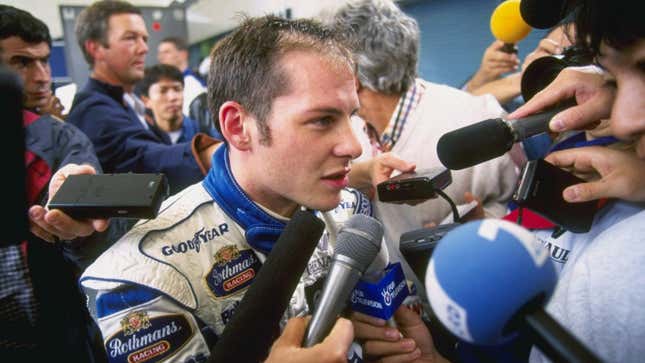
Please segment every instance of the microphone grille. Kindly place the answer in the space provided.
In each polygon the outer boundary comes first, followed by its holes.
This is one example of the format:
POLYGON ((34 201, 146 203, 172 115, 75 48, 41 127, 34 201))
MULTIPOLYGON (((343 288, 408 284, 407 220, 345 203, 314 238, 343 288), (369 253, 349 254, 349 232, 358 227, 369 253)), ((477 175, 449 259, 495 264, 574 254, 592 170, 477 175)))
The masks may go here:
POLYGON ((351 217, 339 231, 337 244, 334 253, 348 257, 357 262, 362 272, 364 272, 374 259, 380 249, 383 236, 383 227, 381 223, 374 218, 362 214, 358 214, 351 217))

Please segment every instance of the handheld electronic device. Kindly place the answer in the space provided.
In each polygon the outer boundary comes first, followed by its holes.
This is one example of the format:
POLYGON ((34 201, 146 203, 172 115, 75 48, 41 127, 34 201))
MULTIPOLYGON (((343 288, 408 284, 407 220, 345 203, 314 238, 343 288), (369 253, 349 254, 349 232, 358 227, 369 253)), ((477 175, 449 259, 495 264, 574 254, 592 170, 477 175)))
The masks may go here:
POLYGON ((424 169, 409 173, 403 173, 377 185, 378 196, 380 201, 385 202, 401 202, 436 198, 436 190, 442 190, 452 183, 451 171, 442 166, 428 169, 424 169))
POLYGON ((169 190, 166 178, 163 174, 144 174, 124 173, 122 174, 99 174, 95 175, 85 174, 68 176, 48 205, 48 209, 59 209, 74 218, 80 219, 87 218, 109 218, 113 217, 132 218, 143 218, 148 219, 156 217, 162 201, 168 196, 169 190))
POLYGON ((417 229, 403 233, 400 238, 399 249, 401 253, 409 265, 412 270, 417 276, 422 281, 425 277, 427 266, 434 249, 442 238, 449 232, 461 224, 459 223, 448 223, 439 225, 434 227, 417 229))
POLYGON ((562 192, 567 186, 586 182, 576 176, 543 160, 530 160, 524 167, 519 184, 513 196, 513 200, 519 205, 536 212, 554 223, 571 232, 582 233, 589 231, 596 211, 596 201, 576 203, 569 203, 563 199, 562 192))

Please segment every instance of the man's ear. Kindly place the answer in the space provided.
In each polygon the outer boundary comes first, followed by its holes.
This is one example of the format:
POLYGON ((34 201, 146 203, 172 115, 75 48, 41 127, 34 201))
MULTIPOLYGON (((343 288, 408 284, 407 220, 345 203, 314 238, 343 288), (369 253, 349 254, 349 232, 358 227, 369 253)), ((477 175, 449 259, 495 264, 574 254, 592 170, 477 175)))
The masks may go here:
POLYGON ((141 94, 139 98, 140 98, 146 108, 151 109, 150 104, 150 98, 142 94, 141 94))
POLYGON ((222 136, 227 140, 230 145, 240 150, 247 150, 251 148, 250 117, 251 117, 239 103, 232 101, 227 101, 220 107, 219 114, 219 119, 222 136))
POLYGON ((84 43, 84 47, 87 52, 94 61, 95 64, 99 57, 102 58, 102 50, 103 48, 99 41, 89 39, 91 40, 86 40, 84 43))

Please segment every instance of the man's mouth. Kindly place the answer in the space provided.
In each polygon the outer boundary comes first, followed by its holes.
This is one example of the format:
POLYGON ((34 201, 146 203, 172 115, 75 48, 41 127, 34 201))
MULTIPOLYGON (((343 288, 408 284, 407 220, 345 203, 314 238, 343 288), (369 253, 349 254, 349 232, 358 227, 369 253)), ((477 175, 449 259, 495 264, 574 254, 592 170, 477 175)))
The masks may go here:
POLYGON ((336 188, 343 188, 347 186, 349 182, 348 174, 351 169, 348 167, 340 171, 323 176, 322 179, 328 184, 336 188))

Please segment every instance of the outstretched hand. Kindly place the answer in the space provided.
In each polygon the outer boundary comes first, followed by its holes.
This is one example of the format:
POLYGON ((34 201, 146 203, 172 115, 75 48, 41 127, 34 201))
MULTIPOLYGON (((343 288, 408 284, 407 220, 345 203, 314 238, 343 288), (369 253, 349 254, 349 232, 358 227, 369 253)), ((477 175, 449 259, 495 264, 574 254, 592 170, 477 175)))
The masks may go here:
MULTIPOLYGON (((33 234, 46 241, 53 242, 57 239, 66 240, 71 240, 80 237, 88 236, 96 231, 101 232, 108 228, 109 221, 105 219, 95 219, 77 220, 57 209, 49 210, 45 207, 38 205, 33 205, 29 209, 30 230, 33 234)), ((69 175, 88 174, 96 174, 95 169, 91 166, 87 165, 67 164, 56 172, 51 178, 49 186, 49 192, 50 200, 56 193, 69 175)))
POLYGON ((545 160, 559 167, 566 169, 589 182, 568 186, 563 192, 563 198, 569 202, 582 202, 604 198, 617 198, 630 201, 645 201, 645 162, 637 157, 634 153, 627 151, 610 149, 605 147, 584 147, 554 152, 547 156, 545 160))
POLYGON ((346 362, 349 347, 354 337, 353 327, 349 320, 342 318, 338 319, 329 335, 320 343, 308 348, 302 348, 301 346, 309 319, 298 317, 289 320, 281 336, 274 342, 269 355, 265 363, 296 363, 321 362, 325 363, 346 362))

